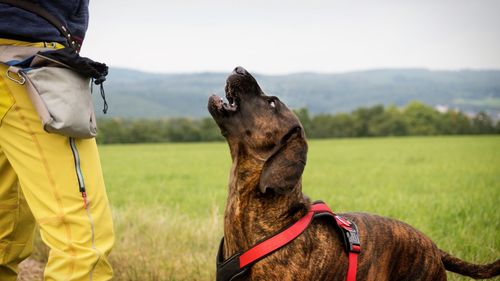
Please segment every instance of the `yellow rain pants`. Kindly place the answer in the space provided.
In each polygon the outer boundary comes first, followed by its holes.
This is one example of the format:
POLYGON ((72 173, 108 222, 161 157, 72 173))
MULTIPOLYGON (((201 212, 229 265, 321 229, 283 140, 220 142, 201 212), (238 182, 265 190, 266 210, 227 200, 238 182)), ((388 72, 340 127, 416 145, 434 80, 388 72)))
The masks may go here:
MULTIPOLYGON (((105 189, 97 147, 94 139, 80 139, 72 141, 79 155, 79 161, 88 199, 88 207, 85 209, 76 171, 76 164, 69 138, 60 135, 47 133, 43 130, 41 122, 28 97, 25 87, 14 82, 6 77, 6 65, 0 63, 0 281, 15 281, 19 263, 31 254, 35 223, 39 224, 42 240, 50 249, 48 260, 44 273, 45 280, 109 280, 112 276, 112 270, 107 258, 114 242, 112 220, 105 189)), ((0 45, 46 47, 45 43, 30 43, 0 39, 0 45)))

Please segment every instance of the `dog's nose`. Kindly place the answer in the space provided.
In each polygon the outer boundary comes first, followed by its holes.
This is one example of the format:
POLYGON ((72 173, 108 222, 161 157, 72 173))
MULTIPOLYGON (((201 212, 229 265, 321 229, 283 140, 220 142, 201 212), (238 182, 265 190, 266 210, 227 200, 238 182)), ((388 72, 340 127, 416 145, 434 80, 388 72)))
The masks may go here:
POLYGON ((243 67, 239 66, 237 67, 233 70, 233 74, 247 75, 249 74, 243 67))

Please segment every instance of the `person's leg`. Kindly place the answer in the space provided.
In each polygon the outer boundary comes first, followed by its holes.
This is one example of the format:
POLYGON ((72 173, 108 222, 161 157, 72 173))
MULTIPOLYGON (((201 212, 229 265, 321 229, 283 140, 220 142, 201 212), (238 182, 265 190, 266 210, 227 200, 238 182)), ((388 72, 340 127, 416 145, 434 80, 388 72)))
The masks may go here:
POLYGON ((75 160, 69 138, 60 135, 46 133, 41 126, 40 120, 31 103, 22 85, 17 84, 6 77, 6 66, 0 66, 0 92, 6 91, 14 98, 15 103, 4 118, 0 127, 0 145, 19 179, 21 189, 36 220, 39 224, 42 239, 50 249, 49 259, 44 273, 46 280, 109 280, 112 276, 112 270, 107 260, 108 255, 114 242, 112 220, 105 188, 95 139, 76 140, 74 145, 78 152, 82 178, 85 185, 89 203, 86 209, 80 192, 75 160))
POLYGON ((0 280, 5 281, 15 281, 17 277, 19 263, 31 254, 32 249, 35 221, 20 189, 17 177, 5 156, 0 146, 0 280))
MULTIPOLYGON (((23 195, 19 187, 18 179, 6 157, 0 145, 0 280, 17 280, 18 264, 30 254, 32 249, 32 242, 35 222, 27 205, 23 195)), ((11 109, 15 102, 13 98, 9 93, 0 91, 0 127, 3 119, 11 109)))

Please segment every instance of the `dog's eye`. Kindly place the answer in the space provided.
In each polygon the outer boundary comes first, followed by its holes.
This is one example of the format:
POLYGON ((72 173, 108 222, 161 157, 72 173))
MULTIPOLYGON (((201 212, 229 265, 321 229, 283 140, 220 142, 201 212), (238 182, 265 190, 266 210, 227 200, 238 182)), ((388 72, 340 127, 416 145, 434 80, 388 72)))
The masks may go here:
POLYGON ((270 106, 274 109, 277 109, 279 106, 279 99, 277 97, 273 96, 268 96, 270 97, 266 97, 266 100, 270 106))
POLYGON ((276 108, 277 104, 277 100, 279 100, 275 97, 269 97, 267 100, 267 101, 272 108, 276 108))

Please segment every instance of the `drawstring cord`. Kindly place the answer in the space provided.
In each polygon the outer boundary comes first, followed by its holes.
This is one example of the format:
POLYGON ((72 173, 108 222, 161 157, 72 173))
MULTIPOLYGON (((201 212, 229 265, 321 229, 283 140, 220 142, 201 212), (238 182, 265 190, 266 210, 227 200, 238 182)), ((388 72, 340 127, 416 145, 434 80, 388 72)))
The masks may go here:
POLYGON ((105 77, 101 77, 97 79, 92 78, 91 85, 91 95, 93 92, 93 84, 100 85, 100 93, 104 103, 103 108, 103 113, 106 114, 108 109, 108 105, 106 100, 104 88, 103 83, 106 80, 105 77))
POLYGON ((103 84, 101 82, 100 86, 100 90, 101 96, 104 102, 103 111, 104 114, 106 114, 108 109, 108 105, 106 100, 105 95, 103 84))

